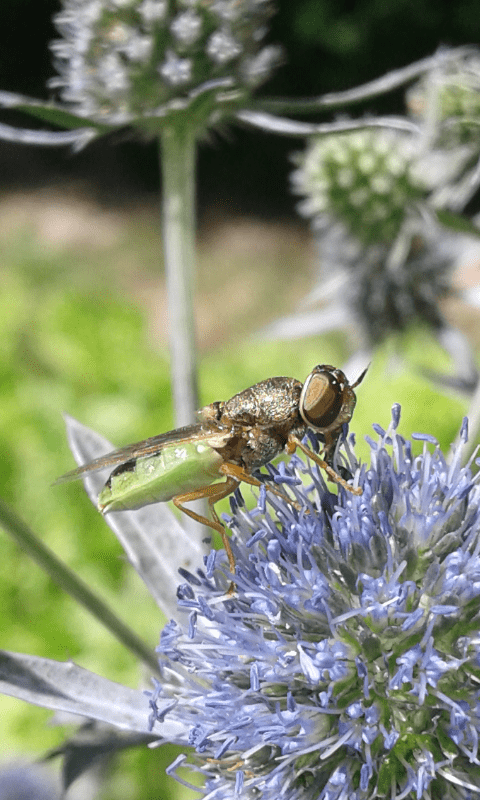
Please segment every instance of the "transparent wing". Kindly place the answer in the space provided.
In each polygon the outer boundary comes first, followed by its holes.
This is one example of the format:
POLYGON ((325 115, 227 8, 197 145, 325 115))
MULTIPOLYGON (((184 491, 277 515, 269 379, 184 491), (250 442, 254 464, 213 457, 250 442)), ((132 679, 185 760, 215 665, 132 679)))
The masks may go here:
POLYGON ((204 440, 212 437, 215 431, 203 424, 197 423, 177 429, 122 447, 83 465, 61 476, 55 481, 54 485, 79 479, 85 476, 109 467, 114 467, 133 459, 145 458, 160 453, 165 446, 178 442, 196 440, 204 440))

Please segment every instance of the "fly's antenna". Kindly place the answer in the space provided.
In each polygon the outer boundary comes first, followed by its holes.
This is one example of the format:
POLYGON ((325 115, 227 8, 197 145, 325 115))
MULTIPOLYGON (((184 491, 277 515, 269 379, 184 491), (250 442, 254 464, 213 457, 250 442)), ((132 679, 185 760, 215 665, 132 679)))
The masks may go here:
POLYGON ((358 386, 363 380, 371 364, 371 361, 360 375, 356 381, 356 382, 350 385, 350 388, 354 388, 358 386))

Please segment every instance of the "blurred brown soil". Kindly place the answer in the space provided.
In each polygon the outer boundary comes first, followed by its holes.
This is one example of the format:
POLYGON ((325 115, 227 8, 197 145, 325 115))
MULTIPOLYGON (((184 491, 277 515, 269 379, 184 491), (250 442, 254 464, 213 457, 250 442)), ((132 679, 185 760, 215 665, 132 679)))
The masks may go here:
MULTIPOLYGON (((162 262, 158 206, 153 202, 121 210, 100 207, 77 186, 67 190, 54 188, 10 193, 0 199, 0 248, 15 253, 15 244, 22 249, 28 243, 29 253, 37 249, 44 256, 74 264, 72 281, 78 283, 80 274, 102 290, 106 284, 146 310, 151 337, 161 346, 167 341, 167 310, 165 280, 162 262)), ((252 217, 228 217, 212 209, 203 219, 207 219, 199 233, 198 267, 195 300, 199 346, 203 350, 217 347, 254 332, 276 318, 294 311, 314 284, 316 251, 305 223, 263 221, 252 217)), ((467 335, 475 349, 480 348, 480 311, 456 295, 443 301, 443 311, 448 320, 467 335)), ((464 250, 453 273, 453 286, 458 290, 480 287, 480 240, 464 250)))

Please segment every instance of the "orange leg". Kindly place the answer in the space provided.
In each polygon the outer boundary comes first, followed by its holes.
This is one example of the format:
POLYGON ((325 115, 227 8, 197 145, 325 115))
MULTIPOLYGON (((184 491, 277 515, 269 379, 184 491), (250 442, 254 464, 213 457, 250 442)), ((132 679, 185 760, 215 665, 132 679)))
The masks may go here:
MULTIPOLYGON (((232 493, 239 486, 239 481, 231 476, 227 476, 225 483, 210 485, 198 488, 197 490, 178 495, 173 498, 174 505, 185 514, 199 522, 219 532, 226 552, 231 573, 234 574, 235 570, 235 562, 229 539, 227 535, 224 527, 219 520, 214 508, 214 503, 222 499, 232 493), (186 508, 183 504, 192 501, 207 498, 210 508, 212 514, 213 520, 210 520, 206 517, 186 508)), ((233 583, 230 588, 229 592, 233 591, 233 583)))
MULTIPOLYGON (((204 486, 190 492, 177 495, 172 499, 175 506, 181 511, 196 521, 213 529, 220 533, 227 557, 231 573, 235 574, 235 561, 229 540, 224 527, 220 521, 214 507, 215 503, 233 493, 238 486, 243 482, 256 487, 260 487, 264 484, 241 467, 230 462, 226 462, 220 466, 219 472, 226 477, 226 481, 222 483, 204 486), (190 509, 186 508, 184 504, 195 500, 207 498, 212 516, 212 520, 190 509)), ((353 490, 349 485, 320 459, 296 440, 301 448, 322 466, 333 475, 333 479, 339 482, 354 493, 362 493, 357 490, 353 490)), ((301 510, 300 505, 282 492, 268 485, 267 490, 294 506, 297 510, 301 510)), ((234 591, 234 582, 229 589, 229 595, 234 591)), ((296 447, 288 451, 294 452, 296 447)))
POLYGON ((351 486, 339 475, 322 459, 313 451, 311 450, 296 437, 294 435, 290 435, 288 439, 286 449, 289 454, 295 453, 296 449, 299 448, 311 459, 327 473, 331 480, 339 484, 349 492, 356 495, 360 495, 364 492, 360 487, 356 488, 351 486))
POLYGON ((256 487, 265 486, 268 491, 286 501, 298 510, 301 510, 301 506, 290 498, 287 494, 280 491, 269 484, 264 484, 238 465, 228 462, 226 462, 220 466, 220 472, 226 476, 234 478, 238 483, 243 482, 256 487))
MULTIPOLYGON (((220 533, 227 557, 231 573, 235 574, 235 562, 230 542, 224 527, 217 516, 214 506, 215 503, 233 493, 242 482, 258 487, 263 485, 258 479, 248 473, 242 467, 226 461, 220 468, 220 473, 226 477, 226 482, 200 487, 196 490, 178 495, 173 498, 174 505, 181 511, 190 517, 220 533), (209 519, 184 506, 184 504, 195 500, 207 498, 213 520, 209 519)), ((268 485, 267 489, 277 496, 287 501, 299 510, 300 506, 285 494, 268 485)), ((232 582, 228 593, 233 593, 234 585, 232 582)))

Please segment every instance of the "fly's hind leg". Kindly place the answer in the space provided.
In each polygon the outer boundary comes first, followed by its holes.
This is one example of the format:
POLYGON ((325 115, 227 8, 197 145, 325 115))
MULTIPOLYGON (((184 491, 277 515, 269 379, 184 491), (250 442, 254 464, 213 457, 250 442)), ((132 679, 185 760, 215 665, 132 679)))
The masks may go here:
MULTIPOLYGON (((214 504, 230 494, 239 486, 239 481, 231 476, 226 476, 226 481, 223 483, 205 486, 193 491, 175 496, 172 501, 176 507, 188 516, 220 533, 225 551, 227 555, 230 571, 233 575, 235 572, 235 562, 229 538, 214 509, 214 504), (207 498, 213 519, 213 521, 185 507, 184 504, 195 500, 207 498)), ((229 594, 233 591, 234 584, 230 585, 229 594)))
POLYGON ((220 472, 228 477, 234 478, 238 483, 243 482, 256 487, 265 486, 267 490, 274 494, 276 496, 286 501, 291 505, 298 510, 301 510, 301 506, 297 502, 293 500, 285 493, 273 487, 269 484, 264 484, 240 466, 229 462, 226 462, 220 466, 220 472))
POLYGON ((351 493, 357 495, 361 495, 364 491, 359 487, 355 488, 348 484, 326 461, 322 459, 305 445, 294 435, 290 435, 288 439, 286 448, 288 453, 291 454, 295 453, 296 449, 299 448, 311 459, 327 473, 331 480, 335 482, 351 493))

